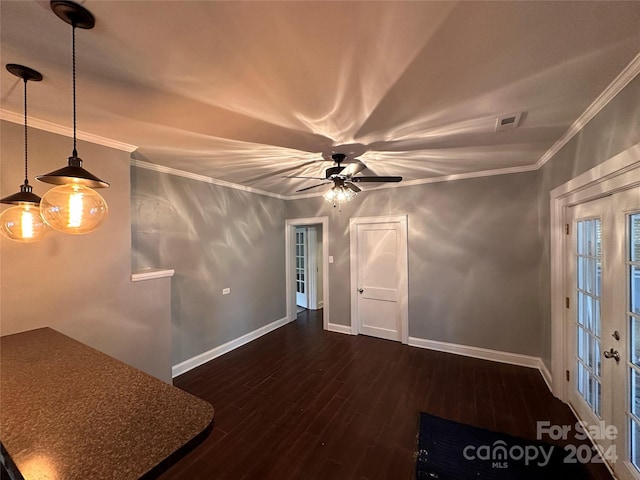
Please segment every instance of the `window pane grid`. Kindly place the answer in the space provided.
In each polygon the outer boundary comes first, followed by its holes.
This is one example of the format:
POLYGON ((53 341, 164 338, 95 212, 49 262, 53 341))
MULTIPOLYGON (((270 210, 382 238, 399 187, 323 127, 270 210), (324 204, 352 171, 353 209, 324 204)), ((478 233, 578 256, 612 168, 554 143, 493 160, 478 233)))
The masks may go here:
POLYGON ((627 298, 626 305, 629 333, 629 357, 627 363, 629 370, 630 397, 628 398, 629 434, 629 453, 631 461, 635 468, 640 471, 640 332, 640 213, 628 215, 628 234, 626 260, 627 276, 627 298))
POLYGON ((601 416, 601 398, 602 394, 601 379, 601 346, 600 342, 601 326, 600 312, 601 306, 600 300, 602 275, 602 260, 601 223, 599 219, 588 219, 577 222, 576 289, 575 293, 576 305, 576 323, 577 343, 576 348, 577 383, 578 391, 596 415, 601 416))
POLYGON ((637 417, 631 416, 629 421, 630 433, 629 437, 630 441, 629 450, 630 458, 633 465, 637 471, 640 471, 639 467, 640 461, 640 422, 637 417))
POLYGON ((304 245, 304 232, 296 232, 296 243, 295 247, 296 259, 296 290, 298 293, 305 294, 305 273, 304 275, 305 268, 304 245))

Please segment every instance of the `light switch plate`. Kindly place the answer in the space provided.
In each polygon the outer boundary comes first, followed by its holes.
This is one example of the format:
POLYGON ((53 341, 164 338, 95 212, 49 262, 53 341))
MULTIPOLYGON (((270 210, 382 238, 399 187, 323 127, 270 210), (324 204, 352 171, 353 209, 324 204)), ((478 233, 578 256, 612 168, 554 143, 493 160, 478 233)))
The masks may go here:
POLYGON ((225 288, 222 290, 222 294, 224 295, 226 295, 230 294, 230 288, 225 288))
POLYGON ((328 261, 331 265, 334 261, 333 256, 329 256, 328 259, 328 261))

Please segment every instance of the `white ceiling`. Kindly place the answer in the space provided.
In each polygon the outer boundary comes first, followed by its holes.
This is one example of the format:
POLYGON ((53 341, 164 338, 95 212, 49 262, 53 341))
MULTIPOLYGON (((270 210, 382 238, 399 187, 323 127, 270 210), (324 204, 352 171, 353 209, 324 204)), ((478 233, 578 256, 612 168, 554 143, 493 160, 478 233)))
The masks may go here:
MULTIPOLYGON (((122 1, 88 0, 83 4, 97 17, 93 30, 77 30, 78 86, 78 129, 139 147, 133 158, 287 196, 314 181, 280 178, 284 175, 322 176, 333 151, 359 157, 370 169, 362 174, 402 175, 406 181, 534 165, 640 51, 640 2, 515 2, 314 2, 122 1), (496 133, 494 128, 497 115, 525 111, 519 129, 496 133)), ((71 123, 71 28, 50 10, 48 1, 0 1, 2 63, 21 63, 42 72, 45 81, 28 87, 30 116, 69 127, 71 123)), ((1 76, 1 108, 6 111, 22 113, 22 82, 3 69, 1 76)), ((88 170, 99 159, 85 159, 88 170)))

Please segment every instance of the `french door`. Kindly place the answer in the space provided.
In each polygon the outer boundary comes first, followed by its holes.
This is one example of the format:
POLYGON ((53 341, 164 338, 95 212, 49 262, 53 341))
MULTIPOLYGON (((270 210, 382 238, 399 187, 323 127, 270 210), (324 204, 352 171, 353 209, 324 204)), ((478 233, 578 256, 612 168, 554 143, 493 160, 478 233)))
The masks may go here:
POLYGON ((296 305, 304 308, 308 308, 308 276, 308 253, 307 230, 305 227, 297 227, 295 234, 295 239, 296 285, 296 305))
MULTIPOLYGON (((589 432, 596 443, 601 455, 620 479, 640 479, 640 188, 635 188, 568 208, 567 263, 566 267, 569 346, 568 359, 570 385, 568 399, 581 420, 590 426, 589 432)), ((578 459, 584 461, 598 461, 595 456, 589 455, 578 459)))

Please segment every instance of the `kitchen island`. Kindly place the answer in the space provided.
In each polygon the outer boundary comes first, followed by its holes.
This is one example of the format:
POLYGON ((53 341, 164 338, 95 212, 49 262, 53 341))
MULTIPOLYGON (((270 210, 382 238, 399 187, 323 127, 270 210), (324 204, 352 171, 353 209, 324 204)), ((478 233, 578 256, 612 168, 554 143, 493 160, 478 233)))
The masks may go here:
POLYGON ((122 480, 153 477, 154 472, 208 434, 213 423, 214 409, 209 403, 168 384, 49 328, 41 328, 0 338, 0 439, 3 449, 1 458, 10 474, 18 478, 55 480, 117 479, 122 480))

